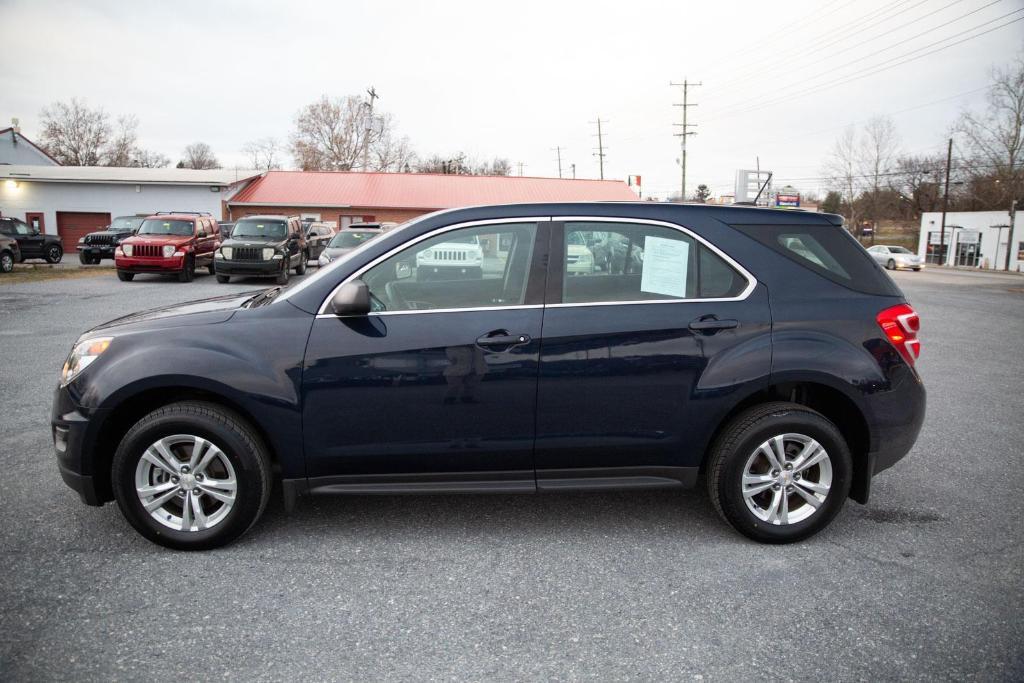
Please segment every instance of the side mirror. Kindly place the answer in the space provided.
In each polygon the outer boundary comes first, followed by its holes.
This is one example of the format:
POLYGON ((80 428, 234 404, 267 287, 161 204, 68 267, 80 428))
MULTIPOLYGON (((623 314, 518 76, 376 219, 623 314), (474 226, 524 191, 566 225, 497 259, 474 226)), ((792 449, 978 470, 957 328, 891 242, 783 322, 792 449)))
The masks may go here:
POLYGON ((365 315, 371 311, 371 305, 369 289, 365 282, 357 279, 343 285, 332 298, 331 306, 336 315, 342 316, 365 315))

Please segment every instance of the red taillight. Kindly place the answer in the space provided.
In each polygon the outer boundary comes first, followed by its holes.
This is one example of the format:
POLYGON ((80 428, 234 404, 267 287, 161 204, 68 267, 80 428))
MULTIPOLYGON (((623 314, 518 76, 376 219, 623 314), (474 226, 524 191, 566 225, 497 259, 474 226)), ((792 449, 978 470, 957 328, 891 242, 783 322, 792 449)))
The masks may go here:
POLYGON ((912 366, 920 355, 920 341, 918 337, 920 326, 920 318, 911 306, 903 304, 884 309, 876 316, 876 320, 887 338, 907 362, 912 366))

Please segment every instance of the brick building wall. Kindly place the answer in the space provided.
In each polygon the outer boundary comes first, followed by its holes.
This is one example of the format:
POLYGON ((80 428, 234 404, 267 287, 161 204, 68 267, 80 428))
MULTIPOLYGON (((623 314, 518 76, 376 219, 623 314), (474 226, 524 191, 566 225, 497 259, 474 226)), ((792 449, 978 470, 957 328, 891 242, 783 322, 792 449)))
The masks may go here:
POLYGON ((223 221, 229 220, 236 221, 245 216, 271 214, 298 215, 307 214, 319 214, 322 221, 331 221, 341 225, 341 217, 356 217, 354 222, 365 221, 396 222, 401 223, 424 214, 432 212, 437 209, 407 209, 372 207, 339 207, 333 208, 296 206, 292 207, 270 206, 232 206, 225 204, 223 221))

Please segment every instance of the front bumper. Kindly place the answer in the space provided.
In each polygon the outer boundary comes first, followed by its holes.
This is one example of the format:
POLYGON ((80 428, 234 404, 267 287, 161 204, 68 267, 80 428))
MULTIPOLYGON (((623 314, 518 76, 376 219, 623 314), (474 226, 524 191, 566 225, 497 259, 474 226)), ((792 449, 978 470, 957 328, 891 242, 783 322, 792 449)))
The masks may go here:
POLYGON ((94 256, 99 256, 105 258, 113 258, 115 255, 116 245, 104 245, 77 244, 77 252, 88 254, 94 256))
POLYGON ((442 280, 471 280, 482 279, 483 275, 483 271, 482 266, 478 265, 467 266, 441 265, 417 263, 417 278, 419 281, 442 280))
POLYGON ((59 387, 55 392, 51 415, 51 431, 58 468, 61 476, 66 485, 76 492, 85 504, 98 506, 111 499, 109 485, 105 487, 99 486, 92 468, 92 454, 95 441, 95 429, 99 416, 94 414, 87 416, 74 403, 65 387, 59 387))
POLYGON ((131 273, 171 273, 183 271, 184 267, 185 256, 159 257, 127 257, 122 253, 115 256, 115 265, 118 270, 131 273))
POLYGON ((281 273, 285 265, 285 259, 281 259, 266 261, 242 261, 216 258, 214 262, 215 273, 219 275, 236 276, 260 276, 271 277, 281 273))

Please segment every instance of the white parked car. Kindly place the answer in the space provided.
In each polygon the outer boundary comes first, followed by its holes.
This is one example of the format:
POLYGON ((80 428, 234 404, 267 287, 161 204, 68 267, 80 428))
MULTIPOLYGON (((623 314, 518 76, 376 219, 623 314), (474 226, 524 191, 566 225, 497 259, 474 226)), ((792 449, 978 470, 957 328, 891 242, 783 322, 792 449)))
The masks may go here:
POLYGON ((900 246, 874 245, 867 250, 875 260, 889 270, 908 269, 919 271, 925 266, 922 258, 905 248, 900 246))
POLYGON ((594 258, 593 253, 587 246, 580 232, 570 232, 567 241, 568 241, 566 254, 567 270, 567 275, 590 275, 594 273, 594 258))
POLYGON ((417 281, 483 279, 483 250, 478 237, 474 235, 437 244, 416 254, 417 281))

